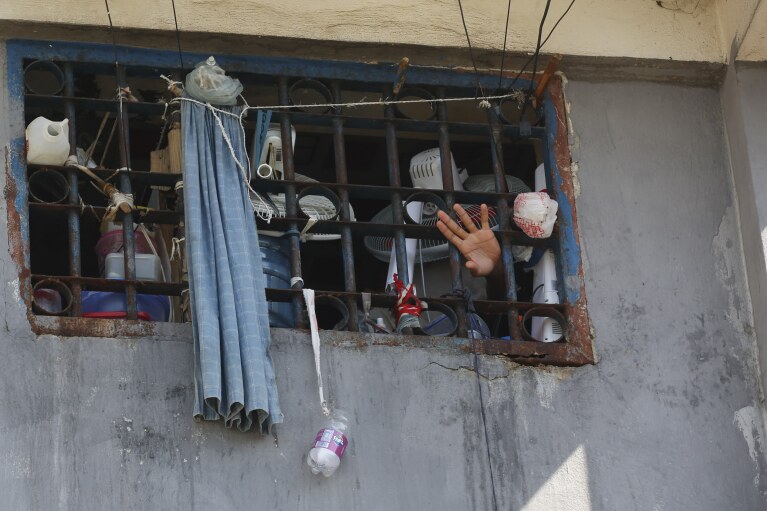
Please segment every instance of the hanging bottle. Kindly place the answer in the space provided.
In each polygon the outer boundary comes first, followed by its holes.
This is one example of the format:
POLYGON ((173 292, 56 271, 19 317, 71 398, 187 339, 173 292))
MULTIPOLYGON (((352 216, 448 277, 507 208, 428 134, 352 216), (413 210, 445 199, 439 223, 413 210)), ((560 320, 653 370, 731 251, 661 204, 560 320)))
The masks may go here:
POLYGON ((326 477, 330 477, 336 470, 339 466, 344 453, 348 445, 348 438, 349 414, 341 410, 335 410, 329 419, 326 427, 320 430, 316 437, 312 448, 309 452, 307 458, 307 462, 313 474, 317 474, 321 473, 326 477))
POLYGON ((42 117, 37 117, 26 127, 27 153, 27 162, 33 164, 58 165, 64 165, 70 153, 68 118, 58 123, 42 117))

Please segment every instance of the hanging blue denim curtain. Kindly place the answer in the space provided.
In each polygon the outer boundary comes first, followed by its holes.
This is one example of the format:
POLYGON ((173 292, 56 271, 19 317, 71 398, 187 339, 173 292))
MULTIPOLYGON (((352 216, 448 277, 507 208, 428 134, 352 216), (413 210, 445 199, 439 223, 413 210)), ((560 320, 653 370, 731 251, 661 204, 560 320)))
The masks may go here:
MULTIPOLYGON (((184 193, 187 254, 195 354, 195 397, 194 415, 197 420, 223 419, 226 426, 245 431, 257 428, 264 434, 282 420, 272 362, 269 352, 270 338, 268 311, 264 288, 264 278, 253 209, 240 171, 224 138, 223 132, 211 110, 202 105, 183 100, 181 109, 184 158, 184 193)), ((242 130, 238 118, 242 107, 222 107, 233 115, 217 113, 238 160, 247 168, 242 130)))

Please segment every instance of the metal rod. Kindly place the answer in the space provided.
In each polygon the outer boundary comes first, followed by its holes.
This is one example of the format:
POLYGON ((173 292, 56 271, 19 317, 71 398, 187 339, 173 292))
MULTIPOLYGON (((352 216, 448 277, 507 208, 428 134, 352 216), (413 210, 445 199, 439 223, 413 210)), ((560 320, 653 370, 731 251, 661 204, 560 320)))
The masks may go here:
MULTIPOLYGON (((448 126, 448 112, 446 103, 438 103, 437 112, 439 123, 439 146, 443 188, 446 192, 444 197, 448 207, 450 216, 455 220, 456 216, 452 208, 455 203, 455 196, 452 192, 457 184, 453 182, 452 161, 452 155, 450 147, 450 140, 448 126)), ((449 262, 452 290, 462 290, 463 286, 461 270, 461 253, 453 244, 449 243, 449 262)), ((458 319, 457 335, 464 338, 467 334, 467 317, 465 307, 461 304, 454 308, 458 319)), ((445 98, 445 88, 440 88, 437 92, 437 97, 445 98)))
MULTIPOLYGON (((502 137, 500 125, 497 115, 493 109, 489 109, 488 113, 491 135, 490 139, 491 155, 495 180, 495 185, 497 193, 508 193, 508 186, 503 165, 503 156, 502 137)), ((510 301, 516 301, 516 283, 514 271, 514 264, 511 245, 511 237, 506 233, 500 235, 501 241, 502 261, 505 278, 506 294, 506 299, 510 301)), ((505 231, 510 230, 510 212, 507 199, 502 198, 497 201, 497 217, 499 221, 499 229, 505 231)), ((514 340, 520 340, 520 331, 517 318, 518 310, 513 307, 507 313, 510 337, 514 340)))
MULTIPOLYGON (((396 116, 392 105, 386 105, 385 110, 385 116, 388 120, 385 124, 385 133, 387 149, 387 157, 389 180, 390 187, 400 188, 400 173, 396 129, 394 120, 396 116)), ((394 232, 394 245, 399 279, 409 284, 411 278, 408 274, 405 234, 401 228, 396 228, 394 232)), ((399 225, 404 223, 402 197, 398 191, 391 191, 391 202, 393 223, 399 225)), ((384 97, 390 97, 392 93, 391 87, 384 87, 384 97)))
MULTIPOLYGON (((291 114, 285 111, 280 120, 282 147, 282 159, 285 179, 291 181, 295 180, 294 158, 292 140, 291 114)), ((302 278, 300 243, 300 235, 297 223, 291 221, 288 231, 290 243, 290 252, 291 274, 292 278, 298 279, 302 278)), ((297 199, 295 186, 290 184, 285 187, 285 201, 286 216, 294 219, 297 215, 297 199)), ((279 80, 279 102, 283 105, 290 105, 288 77, 282 76, 279 80)), ((300 297, 296 296, 293 300, 293 306, 297 327, 304 327, 303 303, 300 297)), ((304 285, 293 284, 300 287, 304 285)))
MULTIPOLYGON (((81 235, 78 210, 70 209, 67 215, 69 250, 69 272, 71 276, 78 278, 81 274, 81 235)), ((67 100, 65 104, 67 117, 69 121, 69 133, 70 155, 77 155, 76 147, 77 133, 75 103, 71 100, 67 100)), ((79 204, 78 173, 77 169, 68 169, 67 173, 69 188, 69 204, 74 205, 79 204)), ((72 300, 70 314, 76 317, 81 316, 81 286, 78 281, 71 284, 72 300)), ((74 97, 75 93, 73 65, 67 62, 64 67, 65 83, 65 96, 69 98, 74 97)))
MULTIPOLYGON (((341 244, 344 274, 344 285, 347 292, 356 292, 356 285, 353 244, 351 229, 347 227, 341 227, 341 244)), ((348 175, 346 161, 345 139, 343 129, 343 121, 339 118, 333 118, 333 134, 335 159, 336 183, 343 184, 348 184, 348 175)), ((349 198, 349 193, 347 189, 341 189, 338 194, 341 201, 340 217, 342 221, 347 222, 351 221, 349 198)), ((345 301, 350 313, 349 326, 350 331, 358 331, 358 323, 357 302, 355 298, 350 298, 345 301)), ((340 82, 335 81, 330 85, 334 102, 341 102, 341 93, 340 82)))
MULTIPOLYGON (((124 280, 132 281, 136 279, 135 258, 135 235, 133 227, 133 216, 122 213, 118 213, 121 217, 123 224, 124 280)), ((121 166, 130 172, 130 153, 129 126, 126 101, 122 101, 118 113, 118 134, 121 166)), ((137 320, 137 304, 136 285, 127 283, 125 287, 126 299, 126 318, 130 320, 137 320)), ((122 95, 122 89, 127 86, 125 68, 121 65, 117 65, 117 94, 122 95)), ((128 194, 132 193, 131 181, 127 172, 120 175, 120 189, 122 193, 128 194)))

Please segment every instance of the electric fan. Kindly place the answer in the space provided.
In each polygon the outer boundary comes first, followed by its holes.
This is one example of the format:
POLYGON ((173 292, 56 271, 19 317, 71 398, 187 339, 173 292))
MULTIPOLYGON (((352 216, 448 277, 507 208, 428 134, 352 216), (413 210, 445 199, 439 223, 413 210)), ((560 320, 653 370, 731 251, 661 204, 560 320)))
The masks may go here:
MULTIPOLYGON (((533 268, 533 292, 532 301, 536 303, 559 304, 558 283, 556 268, 556 260, 552 250, 545 250, 540 260, 533 268)), ((530 335, 535 339, 542 342, 555 342, 563 336, 562 325, 553 318, 532 316, 530 335)), ((546 191, 546 186, 544 165, 540 164, 535 171, 535 185, 536 191, 546 191)))
MULTIPOLYGON (((279 125, 270 125, 265 137, 256 173, 261 179, 284 179, 284 169, 282 157, 282 142, 279 125)), ((252 191, 250 197, 255 213, 261 217, 286 217, 286 202, 284 193, 255 195, 252 191)), ((300 199, 298 206, 307 216, 316 218, 318 220, 327 220, 335 218, 338 213, 332 201, 320 195, 306 195, 300 199)), ((319 234, 310 232, 306 234, 306 240, 323 241, 328 241, 340 239, 340 234, 319 234)), ((316 183, 317 181, 306 176, 296 173, 295 180, 299 182, 309 182, 316 183)), ((271 236, 283 236, 282 232, 266 230, 259 230, 260 234, 271 236)), ((292 127, 292 143, 295 147, 296 133, 292 127)), ((350 220, 355 221, 353 209, 350 204, 350 220)))
MULTIPOLYGON (((433 149, 415 156, 411 162, 411 176, 416 187, 438 189, 442 189, 441 166, 438 149, 433 149), (424 169, 423 160, 428 160, 429 168, 424 169), (416 160, 420 155, 424 155, 421 159, 416 160), (414 171, 414 163, 418 165, 414 171), (427 176, 428 182, 422 177, 427 176), (435 178, 434 173, 438 173, 435 178)), ((426 263, 441 260, 447 258, 449 253, 447 240, 424 239, 416 250, 407 247, 408 254, 414 254, 414 261, 426 263)), ((385 262, 390 262, 394 242, 392 236, 366 236, 363 241, 366 248, 376 259, 385 262)), ((495 178, 493 174, 470 176, 463 181, 463 188, 469 191, 480 192, 495 192, 495 178)), ((421 225, 430 226, 436 225, 438 208, 433 203, 425 203, 422 208, 421 225)), ((506 175, 506 179, 509 193, 515 194, 529 192, 530 188, 521 180, 515 177, 506 175)), ((394 223, 391 206, 387 206, 378 213, 371 219, 371 223, 390 224, 394 223)), ((480 225, 480 205, 466 204, 462 205, 476 225, 480 225)), ((489 206, 488 211, 489 223, 492 229, 497 229, 498 225, 495 208, 489 206)), ((462 174, 454 170, 454 183, 461 183, 455 176, 462 174)))

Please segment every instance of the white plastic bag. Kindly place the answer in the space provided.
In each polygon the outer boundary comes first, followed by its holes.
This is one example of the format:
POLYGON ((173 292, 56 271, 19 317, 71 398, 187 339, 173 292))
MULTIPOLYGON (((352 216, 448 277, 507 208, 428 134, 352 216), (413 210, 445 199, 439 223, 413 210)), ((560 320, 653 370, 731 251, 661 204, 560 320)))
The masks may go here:
POLYGON ((233 105, 237 104, 237 98, 244 88, 239 80, 226 75, 224 70, 216 64, 215 58, 211 56, 206 61, 198 63, 193 71, 186 76, 185 91, 194 99, 214 105, 233 105))
POLYGON ((527 235, 532 238, 547 238, 551 235, 556 219, 556 215, 558 208, 558 203, 549 197, 547 193, 543 192, 531 192, 518 194, 514 203, 513 218, 515 222, 522 230, 527 235))

